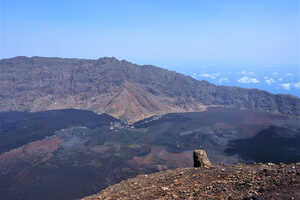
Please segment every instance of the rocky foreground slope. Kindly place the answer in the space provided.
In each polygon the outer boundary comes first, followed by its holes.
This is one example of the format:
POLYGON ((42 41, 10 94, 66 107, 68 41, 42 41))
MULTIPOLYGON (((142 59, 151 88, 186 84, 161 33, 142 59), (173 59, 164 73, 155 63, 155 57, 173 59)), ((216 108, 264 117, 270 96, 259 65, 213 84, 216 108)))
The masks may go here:
POLYGON ((94 200, 98 199, 113 200, 121 199, 125 200, 151 200, 155 199, 168 200, 172 200, 176 199, 181 200, 185 199, 196 200, 269 200, 293 200, 300 199, 300 163, 287 165, 283 164, 277 165, 269 163, 267 164, 251 164, 253 165, 240 164, 229 166, 220 165, 209 168, 182 168, 156 173, 149 175, 140 175, 135 178, 123 181, 119 184, 111 186, 97 194, 89 197, 84 198, 81 200, 94 200))
POLYGON ((199 81, 175 72, 148 65, 139 66, 124 60, 118 60, 114 58, 101 58, 97 60, 36 57, 17 57, 13 58, 0 60, 0 111, 40 111, 73 108, 93 111, 97 113, 107 113, 117 118, 132 122, 157 114, 180 112, 202 111, 215 106, 244 108, 249 110, 273 112, 293 116, 300 116, 300 99, 289 95, 274 95, 267 92, 255 89, 245 89, 234 87, 217 86, 204 81, 199 81))

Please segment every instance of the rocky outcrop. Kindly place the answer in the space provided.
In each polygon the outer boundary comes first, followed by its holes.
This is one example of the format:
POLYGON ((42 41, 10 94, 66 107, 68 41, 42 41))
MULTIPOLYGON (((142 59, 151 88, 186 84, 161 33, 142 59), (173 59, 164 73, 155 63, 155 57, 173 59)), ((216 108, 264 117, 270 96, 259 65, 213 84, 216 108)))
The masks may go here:
POLYGON ((104 200, 113 199, 126 200, 124 199, 137 200, 143 199, 180 200, 184 199, 197 200, 203 199, 214 200, 265 200, 276 199, 280 200, 287 199, 300 199, 300 163, 287 165, 283 164, 277 165, 270 163, 268 164, 258 164, 250 165, 240 164, 229 166, 217 165, 209 169, 203 168, 185 168, 173 170, 169 170, 149 175, 140 175, 135 178, 127 180, 115 185, 109 187, 97 194, 89 197, 84 198, 81 200, 104 200))
POLYGON ((300 99, 289 95, 274 95, 267 92, 255 89, 245 89, 234 87, 217 86, 204 81, 199 81, 175 72, 148 65, 139 66, 129 62, 112 58, 101 58, 97 60, 36 57, 17 57, 10 59, 0 59, 0 111, 39 111, 71 108, 89 110, 99 113, 107 113, 115 117, 132 122, 157 114, 161 114, 179 112, 202 111, 214 106, 229 107, 234 107, 258 111, 265 111, 293 116, 300 116, 300 99))
POLYGON ((205 150, 201 149, 197 150, 196 149, 193 153, 194 167, 197 168, 201 167, 202 169, 202 167, 206 168, 210 168, 212 165, 207 156, 207 154, 205 150))
POLYGON ((300 198, 300 163, 288 165, 283 164, 277 165, 272 163, 247 165, 245 164, 237 164, 232 166, 218 165, 212 167, 205 150, 201 149, 193 151, 194 163, 194 168, 188 168, 172 170, 148 175, 140 175, 135 178, 127 180, 115 185, 109 187, 98 194, 83 199, 81 200, 120 199, 130 199, 134 200, 143 199, 161 199, 165 200, 172 199, 185 199, 198 200, 202 199, 237 200, 254 200, 258 199, 262 200, 273 199, 291 199, 295 200, 300 198))

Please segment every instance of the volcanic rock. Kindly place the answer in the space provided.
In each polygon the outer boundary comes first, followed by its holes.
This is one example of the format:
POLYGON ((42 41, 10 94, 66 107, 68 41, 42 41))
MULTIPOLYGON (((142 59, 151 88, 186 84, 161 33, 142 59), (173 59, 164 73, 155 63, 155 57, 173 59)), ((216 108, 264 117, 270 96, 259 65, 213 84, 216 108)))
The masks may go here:
POLYGON ((199 167, 210 168, 212 166, 211 163, 208 158, 207 155, 206 151, 202 149, 198 149, 200 150, 196 150, 193 152, 194 166, 194 167, 198 168, 199 167))
POLYGON ((274 199, 279 200, 300 199, 300 166, 293 164, 283 166, 277 165, 253 164, 249 165, 243 164, 239 164, 231 166, 225 166, 219 165, 208 168, 182 168, 156 173, 149 175, 140 175, 135 178, 127 180, 115 185, 109 187, 97 194, 81 199, 84 200, 95 200, 114 199, 123 200, 127 199, 134 200, 150 200, 154 199, 169 200, 180 200, 185 199, 196 200, 200 200, 204 199, 209 200, 267 200, 274 199))

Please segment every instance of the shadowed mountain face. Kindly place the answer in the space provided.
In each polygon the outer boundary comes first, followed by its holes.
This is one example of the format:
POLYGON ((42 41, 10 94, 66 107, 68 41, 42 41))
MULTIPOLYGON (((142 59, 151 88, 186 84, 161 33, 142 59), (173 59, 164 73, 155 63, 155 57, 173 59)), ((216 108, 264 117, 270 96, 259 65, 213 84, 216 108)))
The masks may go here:
POLYGON ((230 142, 229 148, 225 150, 229 155, 238 154, 245 160, 254 160, 257 162, 267 162, 270 160, 277 163, 281 162, 288 163, 299 162, 300 152, 299 143, 300 145, 300 129, 296 130, 292 130, 287 128, 272 126, 272 127, 265 129, 260 132, 255 136, 251 138, 234 140, 230 142))
POLYGON ((105 125, 109 127, 111 123, 117 123, 124 124, 119 120, 114 118, 106 114, 98 115, 90 111, 83 111, 71 109, 66 110, 55 110, 35 113, 19 112, 6 112, 0 113, 0 153, 6 152, 10 150, 21 146, 34 141, 42 139, 46 137, 51 136, 58 130, 73 127, 82 126, 90 128, 100 127, 105 125))
POLYGON ((16 57, 16 58, 0 60, 0 111, 37 111, 72 108, 90 110, 99 113, 107 113, 115 117, 128 121, 136 121, 157 114, 193 111, 203 111, 210 107, 220 106, 244 108, 252 110, 273 112, 296 116, 300 116, 300 102, 298 98, 286 95, 275 95, 255 89, 245 89, 233 87, 216 86, 205 81, 198 81, 190 77, 149 65, 139 66, 126 61, 120 61, 114 58, 102 58, 97 60, 52 58, 34 57, 30 58, 24 57, 16 57))
POLYGON ((299 146, 291 141, 298 141, 300 125, 297 120, 282 115, 244 110, 217 108, 209 108, 206 112, 174 113, 148 118, 129 125, 106 114, 98 115, 90 111, 70 110, 60 110, 31 113, 13 112, 0 114, 0 193, 2 199, 22 199, 26 200, 39 199, 50 200, 54 199, 61 200, 75 199, 95 193, 108 186, 139 174, 149 173, 181 167, 192 167, 192 150, 200 148, 206 149, 209 157, 213 163, 222 162, 227 163, 260 161, 261 157, 252 156, 252 150, 259 146, 259 151, 266 147, 269 152, 278 152, 278 146, 286 150, 279 153, 274 157, 270 154, 262 154, 264 161, 272 162, 289 161, 299 161, 299 146), (272 146, 272 138, 278 138, 272 146), (236 141, 244 141, 240 147, 236 141))

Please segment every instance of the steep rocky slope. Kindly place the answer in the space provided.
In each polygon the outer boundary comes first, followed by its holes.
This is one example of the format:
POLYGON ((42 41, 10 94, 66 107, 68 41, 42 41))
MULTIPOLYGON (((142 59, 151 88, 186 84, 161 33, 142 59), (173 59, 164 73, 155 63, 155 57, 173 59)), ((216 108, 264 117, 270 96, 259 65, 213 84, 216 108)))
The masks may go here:
POLYGON ((136 121, 157 114, 162 114, 174 112, 201 111, 205 110, 209 107, 222 106, 245 108, 252 110, 273 112, 296 116, 300 116, 300 100, 296 97, 285 95, 274 95, 267 92, 254 89, 245 89, 233 87, 216 86, 205 81, 198 81, 190 77, 149 65, 139 66, 124 60, 120 61, 114 58, 101 58, 97 60, 35 57, 16 57, 16 58, 0 60, 0 111, 41 111, 46 110, 72 108, 90 110, 99 113, 108 113, 115 117, 130 121, 136 121))
POLYGON ((270 163, 268 164, 257 164, 251 165, 239 164, 231 166, 227 166, 219 165, 208 169, 202 168, 186 168, 166 171, 149 175, 140 175, 135 178, 123 181, 119 184, 111 186, 97 194, 89 197, 83 198, 82 200, 128 200, 150 200, 154 199, 169 200, 185 200, 183 199, 195 200, 268 200, 272 199, 277 200, 293 200, 300 199, 300 163, 287 165, 283 164, 277 165, 270 163))

